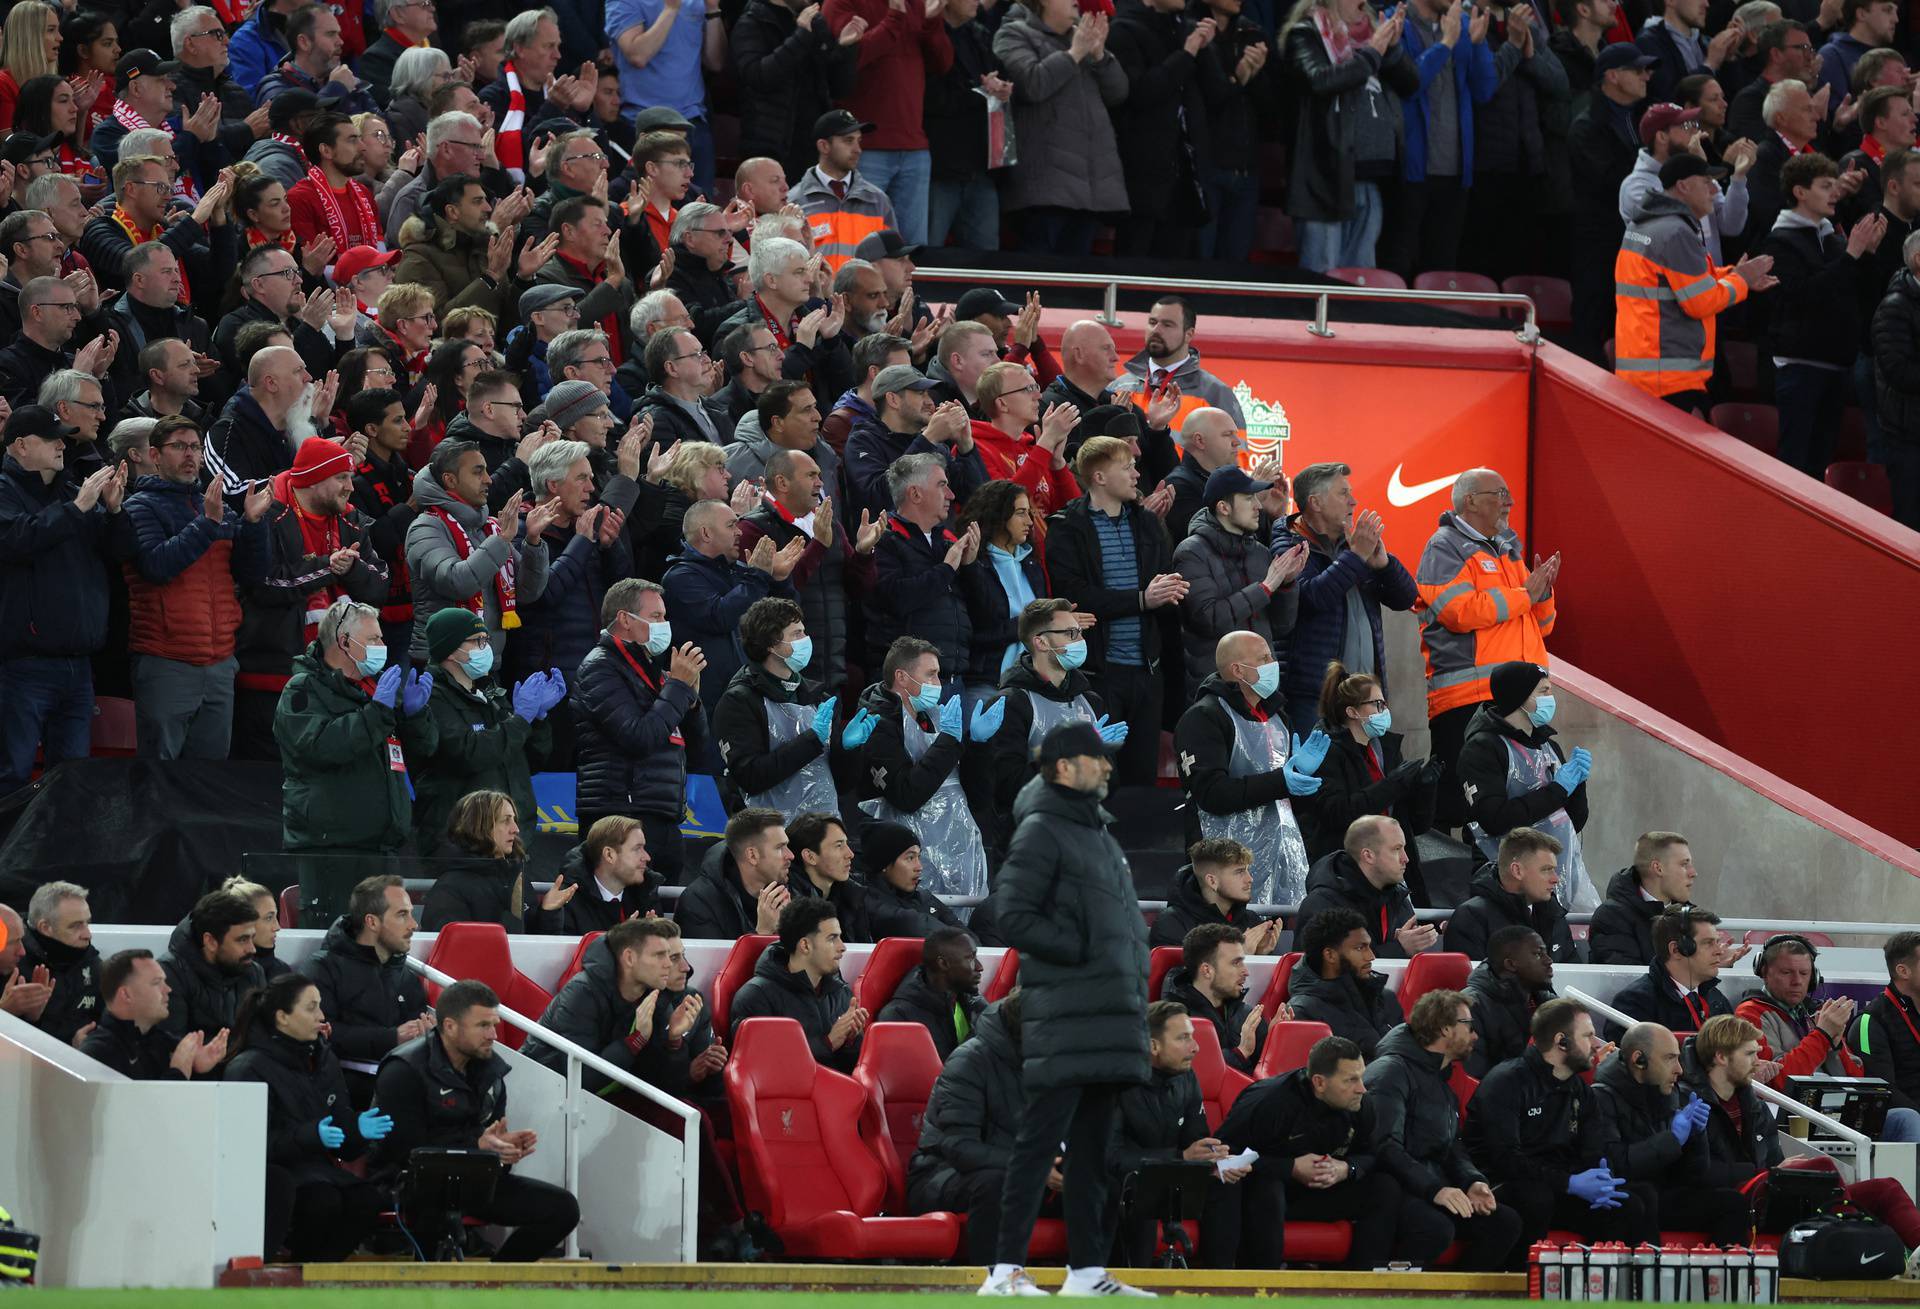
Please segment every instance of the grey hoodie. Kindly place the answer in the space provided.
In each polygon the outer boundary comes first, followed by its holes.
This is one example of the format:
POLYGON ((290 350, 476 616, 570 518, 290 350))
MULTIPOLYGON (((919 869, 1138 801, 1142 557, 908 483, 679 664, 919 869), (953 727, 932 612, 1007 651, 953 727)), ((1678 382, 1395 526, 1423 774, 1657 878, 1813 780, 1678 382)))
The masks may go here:
MULTIPOLYGON (((497 660, 503 655, 506 641, 495 574, 511 559, 515 563, 516 604, 522 607, 541 597, 547 583, 549 558, 545 543, 511 540, 503 535, 485 536, 482 512, 451 495, 440 484, 429 465, 415 474, 414 497, 421 511, 410 526, 406 538, 406 559, 413 586, 414 632, 410 652, 414 658, 426 658, 426 625, 434 614, 448 605, 465 606, 476 592, 483 597, 485 626, 497 660), (467 558, 461 559, 450 530, 432 511, 442 509, 465 530, 471 548, 467 558)), ((515 526, 515 539, 522 531, 515 526)))
MULTIPOLYGON (((728 475, 732 482, 764 479, 768 461, 778 448, 763 431, 757 413, 750 411, 741 418, 733 433, 732 441, 726 445, 728 475)), ((839 484, 840 458, 825 439, 817 437, 813 449, 808 452, 819 466, 825 494, 832 495, 839 484)))

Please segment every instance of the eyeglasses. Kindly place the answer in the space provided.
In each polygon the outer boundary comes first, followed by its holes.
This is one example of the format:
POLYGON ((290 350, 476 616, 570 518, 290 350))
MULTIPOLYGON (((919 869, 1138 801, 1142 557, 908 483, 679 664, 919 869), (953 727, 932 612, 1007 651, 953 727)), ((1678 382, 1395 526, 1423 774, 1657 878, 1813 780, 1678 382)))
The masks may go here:
POLYGON ((527 408, 522 401, 497 399, 487 402, 488 404, 524 412, 527 408))
POLYGON ((165 451, 177 451, 197 455, 202 454, 205 445, 199 441, 188 442, 170 441, 161 445, 159 449, 165 451))
POLYGON ((41 302, 37 307, 50 309, 69 310, 78 315, 81 311, 76 301, 69 301, 65 302, 41 302))
POLYGON ((1359 702, 1357 706, 1364 709, 1386 709, 1388 706, 1388 702, 1382 698, 1377 697, 1372 699, 1359 702))
POLYGON ((671 158, 657 161, 661 167, 670 167, 687 171, 692 171, 693 163, 690 158, 671 158))
POLYGON ((560 162, 562 165, 585 160, 591 160, 603 166, 608 162, 603 153, 595 152, 588 154, 578 154, 563 157, 560 162))
POLYGON ((679 362, 684 361, 698 357, 704 357, 705 352, 700 350, 694 351, 677 355, 667 360, 668 363, 679 362))
POLYGON ((135 187, 151 187, 161 191, 171 191, 172 182, 161 180, 129 179, 127 185, 135 187))
POLYGON ((297 281, 300 273, 295 269, 290 267, 281 269, 266 271, 254 275, 255 279, 264 278, 282 278, 297 281))
POLYGON ((476 141, 447 140, 444 144, 451 145, 456 145, 464 148, 478 151, 484 149, 484 143, 476 141))
POLYGON ((57 166, 58 160, 56 156, 49 154, 30 158, 24 162, 29 167, 51 168, 57 166))
POLYGON ((52 241, 57 244, 62 240, 57 231, 51 231, 20 238, 20 243, 29 243, 42 240, 52 241))
POLYGON ((1511 504, 1515 502, 1509 489, 1503 488, 1496 490, 1487 490, 1474 492, 1474 496, 1489 495, 1497 497, 1502 503, 1511 504))
POLYGON ((592 358, 584 358, 575 361, 576 366, 611 366, 610 356, 592 358))
POLYGON ((422 314, 396 318, 396 322, 432 322, 437 321, 435 313, 430 310, 422 314))
POLYGON ((223 44, 229 40, 228 33, 222 28, 217 27, 190 34, 189 39, 198 38, 208 38, 217 40, 223 44))
POLYGON ((104 413, 106 409, 105 403, 99 401, 75 400, 66 402, 96 412, 104 413))

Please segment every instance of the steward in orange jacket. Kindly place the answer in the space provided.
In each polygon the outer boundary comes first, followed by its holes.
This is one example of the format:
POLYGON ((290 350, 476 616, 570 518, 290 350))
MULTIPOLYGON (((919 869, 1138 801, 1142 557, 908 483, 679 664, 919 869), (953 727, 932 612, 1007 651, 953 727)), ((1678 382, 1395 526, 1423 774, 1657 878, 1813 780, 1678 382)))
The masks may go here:
POLYGON ((1711 168, 1689 154, 1664 164, 1660 182, 1669 189, 1649 195, 1626 233, 1616 260, 1615 372, 1623 379, 1656 398, 1706 389, 1714 367, 1717 315, 1746 299, 1751 289, 1741 273, 1711 263, 1697 221, 1703 212, 1710 212, 1714 185, 1711 168), (1707 206, 1704 211, 1693 201, 1696 188, 1707 206))
POLYGON ((1554 596, 1535 602, 1525 588, 1530 572, 1517 536, 1503 524, 1493 537, 1485 536, 1457 510, 1441 514, 1439 527, 1422 552, 1416 577, 1427 675, 1429 718, 1491 699, 1490 674, 1501 663, 1518 660, 1547 665, 1545 638, 1556 618, 1554 596))

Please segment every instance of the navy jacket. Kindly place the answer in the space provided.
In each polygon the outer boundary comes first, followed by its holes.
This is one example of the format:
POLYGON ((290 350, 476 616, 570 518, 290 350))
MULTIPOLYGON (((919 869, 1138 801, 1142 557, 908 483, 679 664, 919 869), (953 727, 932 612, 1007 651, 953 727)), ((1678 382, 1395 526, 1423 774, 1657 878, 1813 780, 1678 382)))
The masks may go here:
POLYGON ((705 754, 705 732, 697 691, 666 675, 641 649, 619 650, 613 637, 603 634, 569 681, 569 699, 574 712, 578 812, 596 817, 615 812, 678 820, 683 812, 689 744, 705 754))
POLYGON ((843 475, 847 503, 841 515, 847 521, 857 523, 861 510, 870 510, 875 516, 894 507, 885 472, 894 461, 908 454, 938 453, 948 458, 949 484, 956 504, 963 504, 986 479, 984 465, 977 450, 957 459, 949 447, 928 441, 923 435, 894 433, 876 418, 861 414, 854 419, 845 445, 843 475))
MULTIPOLYGON (((1638 1021, 1656 1022, 1677 1033, 1695 1032, 1711 1017, 1733 1013, 1733 1005, 1720 990, 1717 978, 1706 981, 1689 997, 1683 997, 1662 964, 1657 962, 1649 965, 1647 973, 1616 993, 1612 1006, 1638 1021)), ((1616 1024, 1608 1039, 1617 1039, 1619 1029, 1616 1024)))
POLYGON ((946 526, 936 528, 931 539, 898 518, 890 518, 875 550, 878 586, 868 617, 868 647, 872 656, 870 668, 879 669, 884 652, 895 638, 905 635, 920 637, 938 646, 942 677, 956 676, 967 667, 971 644, 972 624, 955 571, 945 563, 945 554, 958 537, 946 526))
POLYGON ((111 519, 102 507, 83 513, 73 505, 78 488, 70 475, 61 471, 49 484, 8 456, 0 464, 0 658, 86 656, 104 647, 107 626, 108 578, 103 549, 111 519))
MULTIPOLYGON (((624 529, 610 546, 604 548, 570 528, 554 528, 546 534, 550 560, 546 587, 537 599, 520 607, 521 627, 507 644, 504 679, 509 684, 539 670, 575 668, 599 640, 601 604, 609 584, 633 574, 631 549, 624 529)), ((632 507, 630 495, 623 509, 632 507)))
POLYGON ((1317 699, 1328 663, 1340 657, 1345 642, 1348 591, 1358 586, 1371 631, 1375 673, 1384 679, 1386 667, 1381 615, 1382 607, 1409 612, 1419 599, 1414 579, 1404 565, 1389 553, 1387 566, 1375 570, 1343 543, 1336 550, 1302 525, 1296 513, 1275 524, 1273 545, 1277 554, 1305 540, 1309 547, 1306 564, 1293 585, 1299 603, 1287 650, 1275 653, 1283 661, 1282 690, 1288 700, 1317 699))
POLYGON ((1109 627, 1112 618, 1141 617, 1141 648, 1148 666, 1156 667, 1161 653, 1163 612, 1142 609, 1143 591, 1153 577, 1171 570, 1172 547, 1164 522, 1136 502, 1124 510, 1133 534, 1138 585, 1130 591, 1116 590, 1105 586, 1099 537, 1092 519, 1093 510, 1088 496, 1078 497, 1047 518, 1047 565, 1054 584, 1053 594, 1073 601, 1078 609, 1095 614, 1100 622, 1084 634, 1089 646, 1085 669, 1096 682, 1104 665, 1109 627))
POLYGON ((707 557, 687 546, 671 558, 662 578, 667 608, 678 641, 692 641, 700 647, 707 661, 701 677, 700 697, 707 705, 715 704, 737 670, 745 663, 745 653, 737 635, 741 618, 754 601, 771 596, 793 599, 792 586, 740 561, 707 557))

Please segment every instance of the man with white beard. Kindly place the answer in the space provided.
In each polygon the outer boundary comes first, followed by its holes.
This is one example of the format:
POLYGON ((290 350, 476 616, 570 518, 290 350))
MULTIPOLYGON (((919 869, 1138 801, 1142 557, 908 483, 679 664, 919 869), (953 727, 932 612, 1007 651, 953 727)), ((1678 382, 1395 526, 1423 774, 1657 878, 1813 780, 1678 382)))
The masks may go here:
POLYGON ((246 384, 228 401, 207 437, 206 459, 209 471, 224 480, 230 492, 240 492, 249 480, 270 478, 292 467, 299 444, 313 435, 318 417, 329 414, 338 374, 330 373, 325 382, 316 387, 299 352, 287 345, 262 347, 248 363, 246 384))
POLYGON ((879 269, 865 260, 851 259, 841 266, 834 278, 831 288, 836 296, 844 296, 847 308, 843 337, 850 349, 863 337, 886 330, 889 317, 887 285, 879 269))

